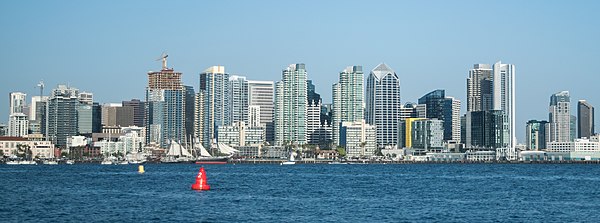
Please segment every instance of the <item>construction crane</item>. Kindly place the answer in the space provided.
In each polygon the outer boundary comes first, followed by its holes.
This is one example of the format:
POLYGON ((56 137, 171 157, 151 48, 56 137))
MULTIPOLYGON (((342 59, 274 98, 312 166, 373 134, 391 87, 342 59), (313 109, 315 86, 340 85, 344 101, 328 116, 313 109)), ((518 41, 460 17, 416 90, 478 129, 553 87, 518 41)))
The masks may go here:
POLYGON ((167 52, 164 52, 162 53, 160 58, 156 59, 156 61, 162 60, 162 68, 163 70, 167 69, 167 60, 168 54, 165 53, 167 52))

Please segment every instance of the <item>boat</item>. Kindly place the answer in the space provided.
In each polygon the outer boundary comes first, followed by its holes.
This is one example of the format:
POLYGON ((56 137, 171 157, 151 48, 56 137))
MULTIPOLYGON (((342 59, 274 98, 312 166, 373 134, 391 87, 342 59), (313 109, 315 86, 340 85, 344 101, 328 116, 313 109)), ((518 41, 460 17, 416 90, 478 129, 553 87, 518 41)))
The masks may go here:
POLYGON ((165 158, 161 159, 161 163, 191 163, 195 161, 193 158, 192 154, 184 147, 180 144, 176 142, 173 140, 171 140, 170 146, 165 158))
POLYGON ((292 165, 296 164, 295 159, 296 153, 292 151, 291 153, 290 151, 290 155, 288 160, 281 163, 280 165, 292 165))
POLYGON ((113 161, 109 159, 104 159, 101 163, 101 165, 112 165, 113 163, 113 161))
POLYGON ((230 158, 234 153, 238 152, 240 151, 236 150, 229 146, 223 143, 217 143, 216 146, 219 151, 224 154, 228 154, 228 156, 213 156, 203 147, 201 143, 197 142, 194 145, 195 149, 199 150, 200 152, 199 156, 196 159, 195 163, 198 164, 226 164, 230 158))
POLYGON ((68 165, 73 165, 75 162, 72 160, 67 160, 66 163, 68 165))
POLYGON ((341 162, 333 161, 335 162, 330 162, 327 164, 336 165, 344 165, 349 163, 345 162, 341 162))
POLYGON ((58 163, 57 161, 53 160, 44 160, 43 163, 45 165, 57 165, 58 163))
POLYGON ((9 161, 7 161, 6 164, 9 165, 18 165, 19 163, 19 161, 13 160, 9 161))

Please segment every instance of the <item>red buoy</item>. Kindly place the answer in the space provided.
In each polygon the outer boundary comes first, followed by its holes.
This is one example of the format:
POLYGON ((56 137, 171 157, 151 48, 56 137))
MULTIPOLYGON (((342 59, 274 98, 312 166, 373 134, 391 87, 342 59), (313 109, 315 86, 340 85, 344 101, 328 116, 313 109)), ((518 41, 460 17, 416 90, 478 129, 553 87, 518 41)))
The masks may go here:
POLYGON ((192 187, 193 190, 209 190, 210 188, 210 187, 207 183, 207 179, 205 171, 203 167, 201 167, 196 178, 196 180, 192 187))

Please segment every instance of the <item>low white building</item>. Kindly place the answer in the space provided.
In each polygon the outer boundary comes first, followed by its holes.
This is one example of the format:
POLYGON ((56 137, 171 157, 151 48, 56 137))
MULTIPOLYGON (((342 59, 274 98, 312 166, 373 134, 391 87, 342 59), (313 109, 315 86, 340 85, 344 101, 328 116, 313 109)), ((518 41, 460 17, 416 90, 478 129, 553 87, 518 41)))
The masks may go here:
POLYGON ((26 150, 31 152, 31 157, 46 158, 54 158, 54 152, 55 148, 51 141, 40 140, 42 138, 34 137, 25 138, 23 137, 6 137, 0 136, 0 151, 6 156, 15 156, 19 154, 23 154, 26 150))
POLYGON ((488 162, 495 161, 496 159, 496 151, 490 151, 492 150, 487 151, 481 150, 479 151, 467 151, 465 154, 466 159, 467 161, 478 162, 488 162))
POLYGON ((598 136, 594 136, 589 139, 576 139, 572 142, 550 142, 548 143, 546 151, 550 160, 560 161, 565 160, 600 160, 600 141, 598 136))
POLYGON ((233 147, 240 146, 260 146, 264 143, 265 139, 265 129, 261 127, 250 127, 245 125, 245 122, 237 122, 233 125, 225 126, 219 126, 217 130, 217 141, 233 147))

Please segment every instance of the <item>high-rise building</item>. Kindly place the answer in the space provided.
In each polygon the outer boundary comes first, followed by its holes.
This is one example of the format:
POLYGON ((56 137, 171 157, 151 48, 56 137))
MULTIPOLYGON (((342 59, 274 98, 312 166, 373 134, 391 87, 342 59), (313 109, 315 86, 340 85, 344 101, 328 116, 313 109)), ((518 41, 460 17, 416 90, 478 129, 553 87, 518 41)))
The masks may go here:
POLYGON ((308 103, 307 108, 307 138, 308 144, 314 145, 318 145, 327 146, 329 145, 332 139, 332 131, 331 126, 321 123, 322 111, 322 106, 320 102, 315 101, 312 103, 308 103))
POLYGON ((200 74, 200 90, 203 94, 204 98, 203 105, 203 116, 204 120, 203 127, 203 143, 206 148, 210 148, 212 142, 217 139, 216 134, 218 126, 230 125, 231 118, 230 117, 229 105, 230 101, 229 96, 229 74, 225 72, 224 66, 212 66, 200 74))
POLYGON ((144 127, 145 126, 145 122, 144 118, 145 114, 145 102, 141 101, 138 99, 132 99, 128 101, 122 101, 122 106, 125 107, 132 107, 134 115, 133 116, 133 125, 140 127, 144 127))
POLYGON ((8 136, 14 136, 18 137, 27 135, 29 127, 29 120, 26 114, 25 115, 26 109, 26 94, 21 92, 10 92, 9 95, 9 106, 10 110, 9 113, 8 132, 8 136))
POLYGON ((589 103, 585 100, 579 100, 578 102, 577 119, 578 117, 577 134, 578 138, 584 138, 582 137, 589 138, 595 134, 594 125, 594 107, 589 103))
POLYGON ((92 105, 93 103, 93 93, 83 91, 85 92, 79 92, 79 99, 80 103, 88 105, 92 105))
POLYGON ((411 132, 411 140, 412 148, 422 149, 426 151, 433 152, 440 152, 443 148, 444 132, 443 121, 435 119, 423 119, 419 120, 412 121, 411 132))
POLYGON ((355 122, 343 122, 340 131, 340 145, 345 147, 347 156, 350 157, 361 157, 370 156, 374 155, 377 149, 376 136, 376 127, 372 125, 366 124, 364 120, 362 120, 355 122))
POLYGON ((549 114, 550 132, 549 137, 549 142, 571 142, 571 124, 570 101, 570 96, 568 91, 562 91, 552 95, 550 99, 549 114))
POLYGON ((118 126, 121 127, 134 126, 134 107, 130 106, 124 106, 120 103, 107 103, 102 106, 102 125, 109 127, 114 127, 118 126))
POLYGON ((21 92, 13 92, 9 93, 9 106, 10 110, 9 115, 17 114, 21 113, 23 114, 25 113, 26 101, 26 94, 21 92))
MULTIPOLYGON (((76 106, 77 118, 77 133, 83 135, 89 134, 90 135, 90 137, 93 132, 93 103, 92 101, 89 105, 88 102, 83 102, 79 101, 81 102, 76 106)), ((81 96, 80 99, 81 101, 81 96)))
POLYGON ((195 94, 194 113, 193 112, 194 118, 194 133, 193 135, 194 141, 200 142, 204 142, 203 139, 204 136, 202 130, 203 132, 204 126, 204 94, 201 90, 199 92, 195 94))
POLYGON ((460 139, 460 101, 452 97, 445 97, 445 90, 438 89, 431 92, 425 95, 418 100, 418 104, 425 104, 427 112, 426 113, 426 117, 430 119, 437 119, 443 121, 444 131, 444 140, 453 140, 458 142, 460 139))
POLYGON ((484 111, 492 109, 492 67, 488 64, 475 64, 473 68, 469 72, 469 76, 467 79, 467 111, 484 111))
POLYGON ((395 146, 398 141, 399 124, 401 103, 400 100, 400 80, 396 73, 390 68, 386 64, 382 63, 375 67, 371 72, 367 80, 366 93, 366 109, 365 113, 366 121, 368 124, 376 126, 376 140, 378 147, 395 146))
POLYGON ((456 142, 460 142, 461 138, 461 125, 460 116, 461 102, 453 97, 446 97, 444 101, 444 140, 451 140, 456 142))
POLYGON ((67 139, 72 136, 76 136, 78 133, 78 121, 77 109, 80 104, 78 96, 79 92, 78 89, 64 85, 59 85, 57 88, 53 89, 52 93, 47 103, 46 110, 46 116, 43 116, 42 124, 43 124, 42 132, 48 140, 53 142, 58 148, 65 149, 67 145, 67 139))
POLYGON ((307 143, 307 106, 308 102, 307 89, 307 72, 305 68, 305 64, 292 64, 282 71, 282 80, 276 83, 275 98, 275 111, 274 115, 275 135, 275 145, 291 144, 296 145, 302 145, 307 143))
POLYGON ((503 64, 499 61, 493 65, 492 86, 493 105, 492 110, 500 110, 504 111, 508 121, 509 126, 507 140, 508 138, 508 145, 511 149, 516 147, 516 137, 515 133, 516 129, 515 118, 516 113, 515 110, 515 66, 511 64, 503 64))
POLYGON ((503 111, 499 110, 491 110, 485 111, 467 112, 466 121, 466 148, 489 149, 504 148, 509 147, 507 137, 509 127, 507 117, 503 111))
MULTIPOLYGON (((184 86, 185 91, 184 95, 185 95, 185 119, 185 134, 186 140, 191 139, 194 134, 194 122, 195 118, 193 115, 195 112, 195 92, 193 86, 184 86)), ((134 117, 135 115, 135 110, 134 112, 134 117)))
POLYGON ((238 147, 239 146, 261 146, 263 143, 265 138, 264 127, 251 127, 247 126, 244 122, 237 122, 232 125, 223 126, 219 126, 217 130, 218 142, 226 144, 230 146, 238 147))
POLYGON ((245 77, 241 76, 232 75, 229 79, 229 96, 230 104, 229 102, 230 109, 229 107, 230 114, 227 116, 231 119, 229 123, 241 122, 248 123, 248 113, 249 101, 248 82, 245 77))
POLYGON ((248 126, 251 127, 259 127, 263 126, 264 127, 261 123, 260 108, 260 106, 254 105, 248 107, 248 122, 249 120, 248 126))
POLYGON ((413 124, 415 121, 422 120, 426 120, 426 118, 425 117, 417 118, 410 117, 404 119, 400 121, 400 131, 401 133, 398 138, 399 138, 398 145, 399 148, 412 148, 413 138, 412 140, 413 134, 413 124))
POLYGON ((526 146, 527 150, 542 150, 547 148, 547 141, 549 125, 547 121, 531 120, 527 122, 526 129, 526 146))
POLYGON ((166 55, 163 58, 163 65, 161 71, 155 72, 148 72, 148 85, 146 89, 146 142, 159 144, 162 148, 166 148, 171 140, 183 142, 185 131, 185 90, 181 81, 182 72, 177 72, 171 68, 167 68, 166 55))
POLYGON ((259 106, 260 110, 260 123, 265 126, 266 137, 266 141, 272 143, 274 142, 275 135, 275 131, 273 122, 274 110, 274 81, 262 81, 248 80, 248 91, 249 97, 248 102, 249 106, 259 106))
POLYGON ((363 107, 364 101, 364 96, 363 92, 364 74, 362 70, 362 66, 349 66, 339 73, 339 79, 338 83, 334 84, 332 88, 333 93, 332 116, 332 127, 333 141, 334 145, 340 145, 340 129, 343 122, 357 122, 364 119, 364 111, 363 107))

